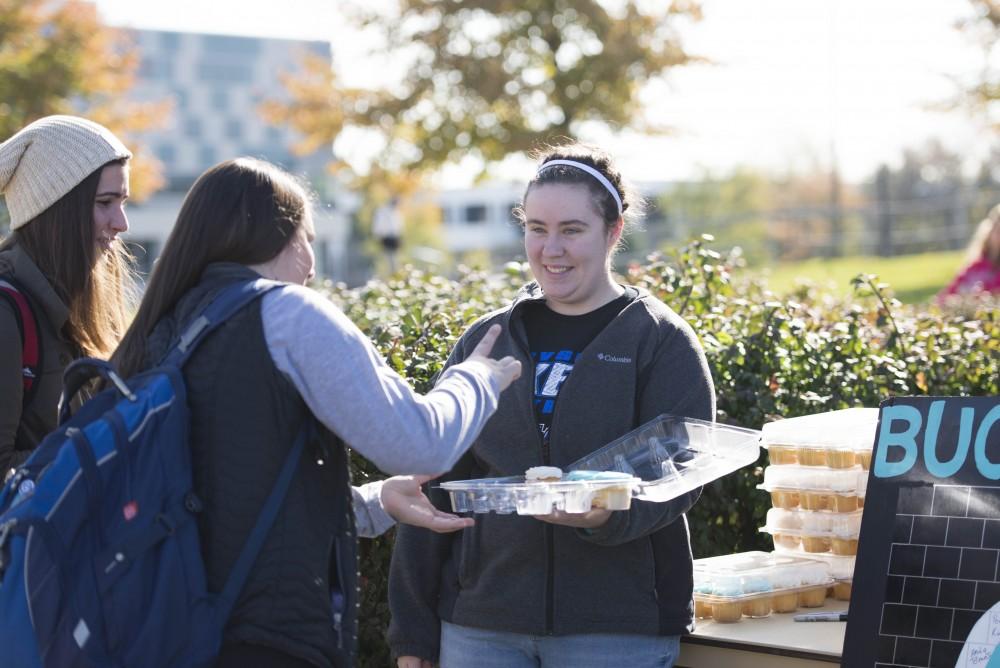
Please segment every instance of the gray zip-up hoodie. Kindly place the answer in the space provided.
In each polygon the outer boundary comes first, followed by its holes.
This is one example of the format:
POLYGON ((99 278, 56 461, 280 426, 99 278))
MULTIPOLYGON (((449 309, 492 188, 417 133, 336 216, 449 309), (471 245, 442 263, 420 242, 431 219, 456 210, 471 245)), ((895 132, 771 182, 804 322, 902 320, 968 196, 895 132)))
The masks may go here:
MULTIPOLYGON (((687 523, 684 514, 697 499, 700 489, 667 503, 633 501, 630 511, 614 512, 604 526, 590 532, 548 524, 523 515, 476 514, 476 525, 459 533, 443 535, 408 526, 399 526, 390 570, 389 597, 392 618, 388 636, 394 657, 410 655, 434 661, 439 653, 440 619, 461 625, 535 635, 565 635, 587 633, 674 635, 689 632, 692 622, 692 560, 687 523)), ((528 467, 544 464, 565 466, 663 413, 708 420, 715 419, 714 389, 705 356, 691 328, 672 310, 643 289, 583 351, 560 392, 552 422, 548 452, 543 451, 532 404, 533 368, 520 308, 528 300, 543 299, 536 284, 528 284, 510 307, 484 316, 466 331, 450 356, 448 365, 463 361, 493 322, 505 328, 492 353, 496 357, 512 355, 521 361, 523 373, 501 397, 498 409, 470 450, 444 479, 462 479, 523 474, 528 467)), ((447 496, 435 490, 434 502, 450 511, 447 496)))

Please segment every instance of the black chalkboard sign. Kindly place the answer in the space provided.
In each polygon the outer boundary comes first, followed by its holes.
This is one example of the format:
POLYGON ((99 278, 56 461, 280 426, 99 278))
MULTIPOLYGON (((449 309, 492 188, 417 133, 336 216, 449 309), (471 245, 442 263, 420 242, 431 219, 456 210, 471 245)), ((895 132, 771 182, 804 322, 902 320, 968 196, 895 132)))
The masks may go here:
POLYGON ((994 652, 1000 638, 1000 397, 923 397, 890 399, 881 405, 860 535, 842 662, 845 668, 909 666, 1000 668, 1000 651, 994 652))

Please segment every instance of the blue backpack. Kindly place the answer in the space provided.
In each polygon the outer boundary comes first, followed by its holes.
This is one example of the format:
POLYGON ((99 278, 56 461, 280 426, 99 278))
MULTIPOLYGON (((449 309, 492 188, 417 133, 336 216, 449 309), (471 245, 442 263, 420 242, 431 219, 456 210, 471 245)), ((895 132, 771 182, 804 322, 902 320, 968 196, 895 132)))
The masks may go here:
POLYGON ((9 668, 100 666, 197 666, 210 664, 219 651, 224 626, 281 505, 302 454, 311 424, 301 430, 222 592, 208 592, 196 520, 202 504, 193 491, 189 442, 189 416, 182 367, 205 336, 244 306, 279 284, 259 279, 227 287, 186 329, 160 365, 124 382, 107 362, 82 358, 67 368, 58 429, 46 437, 0 493, 0 663, 9 668), (80 388, 99 374, 110 386, 89 400, 70 418, 69 401, 80 388))

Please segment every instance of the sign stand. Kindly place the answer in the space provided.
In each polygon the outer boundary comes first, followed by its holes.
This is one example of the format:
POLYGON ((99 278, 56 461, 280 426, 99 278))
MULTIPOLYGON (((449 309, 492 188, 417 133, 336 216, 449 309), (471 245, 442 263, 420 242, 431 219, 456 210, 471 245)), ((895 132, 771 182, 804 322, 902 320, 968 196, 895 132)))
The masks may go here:
POLYGON ((891 399, 881 404, 878 431, 870 470, 842 662, 844 667, 940 666, 1000 668, 1000 502, 1000 397, 916 397, 891 399))

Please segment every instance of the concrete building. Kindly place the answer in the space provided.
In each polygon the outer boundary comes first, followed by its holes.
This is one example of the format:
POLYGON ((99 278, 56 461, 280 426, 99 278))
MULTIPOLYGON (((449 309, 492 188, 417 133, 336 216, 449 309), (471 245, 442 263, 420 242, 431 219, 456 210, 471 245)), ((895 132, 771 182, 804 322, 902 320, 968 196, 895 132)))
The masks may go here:
MULTIPOLYGON (((527 183, 510 182, 486 184, 472 188, 444 190, 435 194, 433 200, 440 209, 444 228, 444 242, 448 250, 455 254, 473 250, 488 250, 499 256, 523 255, 522 235, 519 223, 514 214, 514 209, 519 205, 527 183)), ((667 232, 667 224, 664 214, 658 205, 659 198, 670 186, 665 182, 643 182, 635 186, 646 201, 646 214, 638 229, 632 233, 631 247, 643 250, 649 246, 648 237, 662 238, 667 232)))
POLYGON ((443 226, 444 242, 449 252, 458 253, 482 249, 500 252, 521 246, 521 232, 513 212, 523 196, 524 185, 513 183, 497 183, 478 186, 474 188, 442 190, 434 195, 434 201, 441 211, 443 226))
POLYGON ((132 228, 129 238, 147 251, 141 258, 147 270, 168 235, 187 189, 205 169, 223 160, 245 155, 266 159, 305 179, 320 198, 316 213, 318 273, 339 279, 344 264, 350 218, 338 208, 337 186, 324 170, 332 154, 322 151, 305 156, 295 156, 290 149, 298 137, 290 128, 267 123, 257 110, 264 100, 288 98, 279 75, 296 71, 306 53, 330 59, 330 45, 326 42, 144 30, 130 31, 142 60, 137 79, 130 96, 137 101, 170 101, 173 109, 164 126, 142 137, 162 163, 168 186, 145 202, 131 207, 129 213, 132 228))
MULTIPOLYGON (((322 150, 307 156, 295 156, 291 149, 298 137, 290 128, 267 123, 258 111, 264 100, 288 98, 279 75, 296 71, 306 53, 330 60, 332 51, 328 42, 143 30, 133 30, 134 41, 142 59, 137 81, 129 96, 138 101, 170 101, 173 109, 164 126, 142 137, 163 164, 167 187, 145 202, 130 207, 130 239, 143 249, 137 254, 147 272, 168 235, 187 189, 204 170, 222 160, 245 155, 264 158, 306 179, 319 197, 315 220, 318 234, 315 246, 319 275, 355 283, 366 280, 372 267, 369 259, 364 257, 362 240, 350 239, 351 220, 359 203, 358 195, 338 186, 325 170, 332 153, 322 150)), ((425 195, 441 209, 444 246, 453 254, 485 249, 499 259, 523 254, 520 228, 512 213, 523 195, 524 183, 491 183, 472 188, 443 190, 425 195)), ((663 184, 642 184, 644 195, 662 192, 663 184)))

